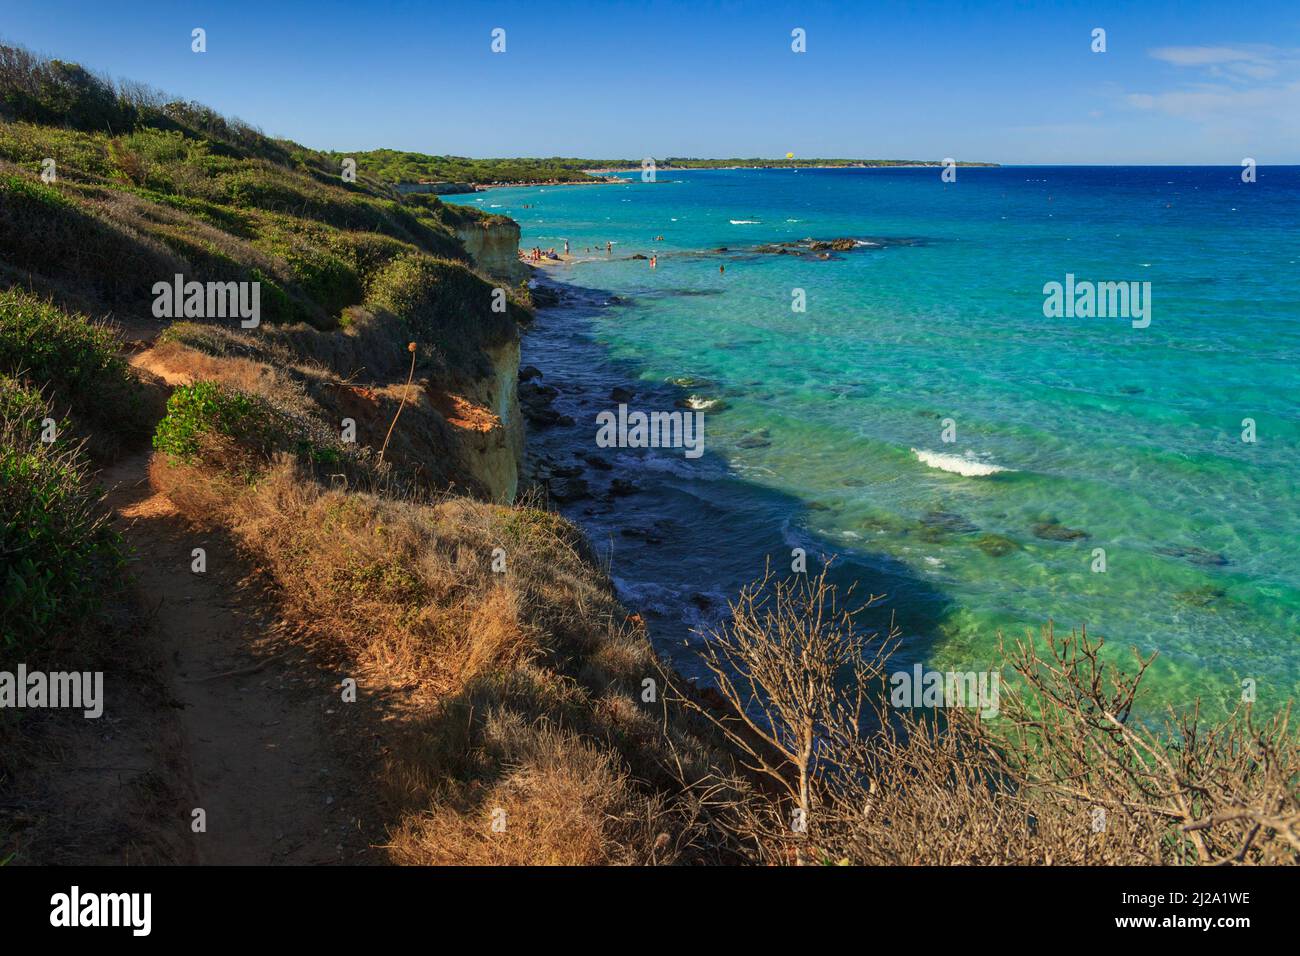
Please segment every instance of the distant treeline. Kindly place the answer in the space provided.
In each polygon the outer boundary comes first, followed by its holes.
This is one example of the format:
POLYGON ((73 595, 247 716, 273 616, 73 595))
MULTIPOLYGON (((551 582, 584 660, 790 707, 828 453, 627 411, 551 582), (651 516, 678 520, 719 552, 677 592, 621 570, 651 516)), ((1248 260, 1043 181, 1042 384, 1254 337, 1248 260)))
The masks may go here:
MULTIPOLYGON (((485 184, 547 182, 580 182, 592 179, 587 170, 636 170, 642 168, 643 160, 573 158, 569 157, 477 159, 380 149, 369 151, 333 154, 340 158, 347 156, 357 159, 359 169, 375 178, 392 183, 406 183, 427 181, 485 184)), ((657 168, 720 168, 739 167, 760 168, 783 167, 879 167, 925 165, 941 166, 938 160, 894 160, 753 158, 707 159, 680 157, 655 158, 657 168)), ((958 162, 962 166, 997 166, 993 163, 958 162)))
POLYGON ((532 158, 480 159, 383 149, 332 154, 339 159, 347 157, 356 159, 359 170, 378 179, 392 183, 408 183, 426 181, 486 184, 499 183, 560 182, 577 182, 592 179, 584 170, 592 168, 613 168, 618 161, 612 161, 604 166, 594 165, 606 162, 572 158, 532 158))

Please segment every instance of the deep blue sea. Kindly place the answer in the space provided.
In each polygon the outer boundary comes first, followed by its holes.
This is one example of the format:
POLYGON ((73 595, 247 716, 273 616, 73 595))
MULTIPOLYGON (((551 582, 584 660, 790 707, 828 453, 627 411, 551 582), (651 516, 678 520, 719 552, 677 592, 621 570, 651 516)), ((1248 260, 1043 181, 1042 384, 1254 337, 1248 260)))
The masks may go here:
POLYGON ((563 461, 597 451, 617 467, 586 475, 598 497, 566 507, 603 553, 625 600, 646 614, 657 642, 688 672, 699 631, 724 615, 726 598, 772 563, 788 571, 792 547, 806 548, 812 565, 833 554, 839 580, 888 597, 874 621, 893 615, 905 637, 899 662, 979 670, 994 660, 998 638, 1085 627, 1116 649, 1160 653, 1147 681, 1150 703, 1231 705, 1251 679, 1263 708, 1297 694, 1300 674, 1300 167, 1260 167, 1255 183, 1243 183, 1239 168, 1008 167, 960 170, 951 184, 935 169, 661 171, 655 183, 504 189, 450 198, 519 220, 523 246, 570 247, 574 261, 547 269, 551 278, 574 288, 566 305, 543 311, 525 341, 524 361, 539 366, 577 425, 532 432, 532 448, 563 461), (614 409, 613 384, 635 390, 630 409, 667 410, 686 402, 704 410, 705 455, 689 460, 680 449, 605 451, 595 448, 596 413, 614 409), (1149 326, 1126 317, 1045 317, 1044 285, 1079 281, 1149 283, 1149 326), (753 250, 764 243, 857 239, 851 251, 781 255, 753 250), (601 500, 612 477, 633 479, 639 491, 601 500))

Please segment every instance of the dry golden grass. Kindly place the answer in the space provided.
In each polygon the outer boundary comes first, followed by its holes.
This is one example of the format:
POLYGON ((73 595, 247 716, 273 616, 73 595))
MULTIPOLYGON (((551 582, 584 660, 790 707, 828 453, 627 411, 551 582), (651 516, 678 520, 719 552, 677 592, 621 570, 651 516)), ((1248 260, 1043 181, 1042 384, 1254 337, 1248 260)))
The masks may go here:
POLYGON ((715 858, 726 841, 701 815, 696 796, 678 787, 679 761, 703 777, 715 764, 675 715, 666 721, 661 702, 641 703, 642 680, 659 678, 646 637, 627 618, 572 527, 554 514, 526 506, 500 506, 453 496, 420 502, 324 487, 285 457, 250 482, 205 467, 181 465, 158 456, 151 469, 152 480, 191 520, 226 527, 276 582, 285 614, 302 638, 343 658, 363 689, 384 698, 384 759, 378 781, 392 815, 390 854, 404 863, 644 863, 715 858), (494 831, 492 810, 505 810, 506 830, 494 831), (496 548, 504 552, 506 571, 492 570, 496 548))
POLYGON ((471 789, 459 802, 440 805, 429 813, 408 817, 393 835, 392 851, 395 862, 428 865, 599 865, 669 862, 671 839, 660 827, 665 823, 662 798, 641 795, 610 752, 547 723, 527 725, 518 714, 503 709, 491 713, 485 722, 485 743, 510 761, 503 774, 490 784, 471 789))

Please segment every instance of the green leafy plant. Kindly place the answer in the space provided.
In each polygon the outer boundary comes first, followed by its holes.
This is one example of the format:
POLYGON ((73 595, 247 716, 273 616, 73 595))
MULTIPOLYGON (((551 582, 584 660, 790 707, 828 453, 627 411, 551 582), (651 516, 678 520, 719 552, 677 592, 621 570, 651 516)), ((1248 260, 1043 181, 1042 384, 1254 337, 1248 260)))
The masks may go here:
POLYGON ((276 413, 265 403, 253 397, 211 382, 200 382, 175 389, 167 404, 167 414, 158 425, 153 438, 153 446, 176 460, 191 462, 199 455, 203 435, 213 433, 228 436, 252 450, 268 453, 284 439, 285 430, 276 413))
POLYGON ((121 568, 122 548, 118 535, 107 525, 107 512, 93 483, 81 447, 57 436, 67 434, 67 422, 54 422, 56 440, 43 441, 51 413, 43 396, 12 378, 0 376, 0 645, 5 652, 26 654, 42 650, 77 632, 92 619, 121 568))

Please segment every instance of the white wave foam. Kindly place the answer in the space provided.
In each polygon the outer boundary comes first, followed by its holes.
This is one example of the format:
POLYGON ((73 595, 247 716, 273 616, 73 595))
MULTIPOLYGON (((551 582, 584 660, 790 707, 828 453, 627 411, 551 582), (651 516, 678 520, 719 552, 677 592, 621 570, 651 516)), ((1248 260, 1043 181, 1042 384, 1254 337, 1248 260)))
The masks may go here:
POLYGON ((969 454, 962 456, 940 453, 912 448, 911 450, 918 460, 930 467, 968 477, 987 476, 1012 470, 1004 467, 979 461, 969 454))
POLYGON ((733 219, 729 220, 732 225, 751 224, 761 224, 761 221, 757 220, 737 220, 733 219))
POLYGON ((720 407, 723 403, 721 399, 704 397, 692 394, 685 399, 685 403, 691 410, 706 411, 715 409, 720 407))
POLYGON ((680 605, 683 595, 682 591, 652 582, 644 581, 632 581, 611 574, 611 579, 620 600, 660 614, 669 614, 680 605))

